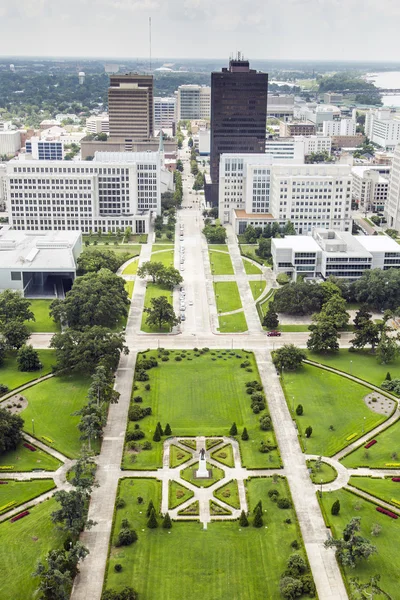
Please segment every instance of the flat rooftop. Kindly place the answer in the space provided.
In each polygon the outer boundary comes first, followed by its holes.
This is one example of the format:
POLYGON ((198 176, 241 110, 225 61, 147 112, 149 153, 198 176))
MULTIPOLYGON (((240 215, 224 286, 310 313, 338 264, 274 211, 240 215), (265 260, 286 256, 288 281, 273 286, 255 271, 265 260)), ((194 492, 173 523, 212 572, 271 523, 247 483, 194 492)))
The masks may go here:
POLYGON ((241 209, 234 209, 237 218, 244 219, 274 219, 273 215, 269 213, 247 213, 245 210, 241 209))
POLYGON ((25 271, 75 271, 76 265, 73 250, 75 246, 81 240, 81 231, 24 231, 1 228, 0 233, 0 269, 13 269, 25 271))
POLYGON ((320 252, 321 250, 319 244, 315 241, 313 237, 305 235, 303 236, 292 235, 288 235, 283 238, 272 238, 272 244, 278 249, 293 249, 294 252, 320 252))
POLYGON ((370 236, 357 236, 358 241, 367 251, 372 252, 400 252, 400 245, 393 239, 386 235, 372 235, 370 236))

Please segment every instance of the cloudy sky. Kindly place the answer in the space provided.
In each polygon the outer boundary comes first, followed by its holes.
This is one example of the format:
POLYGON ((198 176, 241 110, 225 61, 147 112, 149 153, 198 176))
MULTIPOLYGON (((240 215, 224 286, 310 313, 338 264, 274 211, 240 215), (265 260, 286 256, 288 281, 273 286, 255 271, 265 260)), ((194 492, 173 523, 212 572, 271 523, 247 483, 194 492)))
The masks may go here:
POLYGON ((152 53, 154 57, 188 57, 221 58, 240 49, 250 58, 274 58, 374 60, 400 60, 400 0, 105 0, 0 0, 0 55, 148 57, 148 18, 152 16, 153 34, 152 53))

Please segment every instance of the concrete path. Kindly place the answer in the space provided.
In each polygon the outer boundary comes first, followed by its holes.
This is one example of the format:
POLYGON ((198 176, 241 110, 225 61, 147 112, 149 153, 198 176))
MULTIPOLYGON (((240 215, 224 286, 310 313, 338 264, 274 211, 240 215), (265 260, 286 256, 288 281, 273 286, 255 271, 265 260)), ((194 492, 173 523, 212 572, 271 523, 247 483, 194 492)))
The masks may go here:
POLYGON ((256 350, 256 357, 262 382, 267 394, 269 409, 274 424, 274 428, 295 508, 319 598, 326 600, 341 600, 347 599, 347 594, 334 553, 324 549, 324 542, 328 536, 328 531, 323 520, 315 493, 315 488, 310 479, 303 454, 298 441, 297 432, 288 409, 284 395, 269 353, 256 350))

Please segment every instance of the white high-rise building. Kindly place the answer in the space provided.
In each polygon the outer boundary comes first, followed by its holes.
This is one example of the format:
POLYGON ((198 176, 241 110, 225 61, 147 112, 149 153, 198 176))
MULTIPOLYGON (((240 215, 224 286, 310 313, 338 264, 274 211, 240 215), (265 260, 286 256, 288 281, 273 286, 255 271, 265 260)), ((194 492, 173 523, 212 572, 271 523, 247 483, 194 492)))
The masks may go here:
POLYGON ((204 119, 210 119, 211 109, 211 87, 191 84, 178 86, 176 111, 177 121, 185 120, 204 119))
POLYGON ((351 231, 351 188, 352 182, 350 166, 333 164, 279 164, 270 156, 263 154, 222 154, 220 161, 219 204, 219 216, 222 221, 232 223, 237 233, 242 233, 248 225, 264 227, 267 223, 276 221, 283 225, 290 220, 299 234, 306 234, 316 227, 351 231))
POLYGON ((6 131, 0 131, 0 155, 14 156, 21 148, 21 135, 20 131, 4 130, 6 131))
POLYGON ((394 153, 391 170, 389 185, 388 196, 384 214, 385 214, 389 228, 400 230, 400 145, 398 145, 394 153))
POLYGON ((161 195, 163 154, 158 152, 127 153, 111 152, 97 152, 93 161, 66 162, 62 161, 12 161, 8 163, 5 177, 10 224, 14 228, 20 230, 80 230, 85 233, 100 230, 104 232, 131 227, 134 233, 148 233, 152 213, 161 214, 161 195))
POLYGON ((395 117, 389 108, 381 108, 383 109, 371 110, 366 113, 365 124, 365 134, 372 142, 389 151, 394 150, 397 144, 400 143, 400 119, 395 117))
POLYGON ((356 166, 352 167, 353 184, 352 189, 352 195, 353 201, 357 202, 360 208, 367 211, 377 211, 384 210, 386 206, 388 193, 390 172, 391 167, 387 165, 379 166, 356 166))
POLYGON ((350 119, 344 119, 329 121, 324 121, 322 127, 324 137, 325 136, 354 136, 356 133, 356 121, 350 119))
POLYGON ((155 129, 172 128, 173 122, 175 121, 176 99, 175 97, 154 97, 154 123, 155 129))

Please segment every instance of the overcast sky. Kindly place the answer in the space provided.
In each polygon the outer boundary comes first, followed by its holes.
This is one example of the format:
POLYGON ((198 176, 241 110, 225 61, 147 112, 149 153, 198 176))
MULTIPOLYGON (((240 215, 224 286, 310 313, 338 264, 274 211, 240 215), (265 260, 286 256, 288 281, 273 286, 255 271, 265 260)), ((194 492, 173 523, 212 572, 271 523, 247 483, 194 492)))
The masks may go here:
POLYGON ((152 16, 153 34, 152 55, 156 57, 219 58, 241 49, 248 58, 381 60, 390 61, 400 59, 400 0, 144 0, 0 0, 0 55, 147 57, 149 52, 148 31, 148 18, 152 16))

